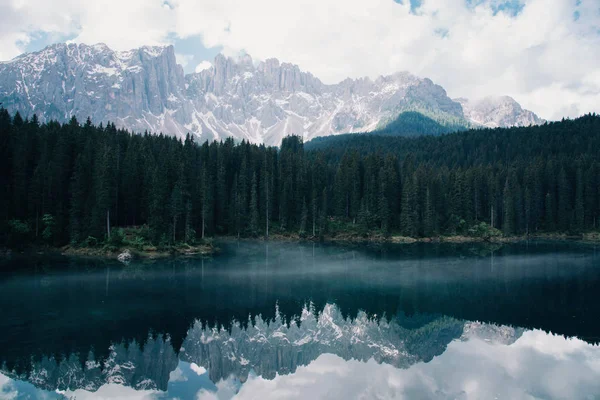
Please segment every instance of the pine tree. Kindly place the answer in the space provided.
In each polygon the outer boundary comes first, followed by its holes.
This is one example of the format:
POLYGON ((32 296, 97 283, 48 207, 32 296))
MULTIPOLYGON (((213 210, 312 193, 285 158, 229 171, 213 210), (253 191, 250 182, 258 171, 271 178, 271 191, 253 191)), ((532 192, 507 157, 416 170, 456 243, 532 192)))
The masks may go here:
POLYGON ((8 239, 2 233, 8 232, 7 225, 9 220, 12 216, 9 209, 10 205, 9 199, 11 190, 11 181, 12 171, 11 167, 12 161, 12 147, 10 146, 11 130, 11 119, 7 110, 0 106, 0 243, 8 239))
POLYGON ((98 160, 96 164, 96 175, 94 179, 96 183, 95 192, 96 201, 95 216, 95 235, 102 236, 103 231, 108 239, 110 239, 111 229, 111 209, 113 204, 114 182, 112 149, 107 146, 99 154, 98 160))
POLYGON ((171 193, 170 200, 170 213, 172 222, 171 226, 172 234, 172 242, 175 243, 177 242, 177 231, 178 223, 181 219, 185 209, 184 206, 184 201, 183 186, 181 178, 175 184, 171 193))
POLYGON ((202 172, 201 187, 202 196, 201 213, 201 238, 205 239, 207 232, 207 227, 211 226, 213 214, 213 193, 212 186, 210 183, 210 177, 209 179, 207 168, 205 167, 202 172))
POLYGON ((503 231, 506 236, 510 235, 515 233, 514 227, 515 219, 515 203, 513 189, 509 180, 507 177, 505 184, 503 194, 503 208, 504 212, 503 221, 503 231))
POLYGON ((113 228, 148 225, 151 234, 143 236, 155 245, 194 240, 196 230, 204 237, 215 234, 257 235, 262 229, 268 237, 271 222, 279 218, 281 231, 326 235, 329 221, 336 221, 336 227, 356 223, 364 230, 400 231, 411 236, 446 234, 472 231, 473 223, 485 221, 509 234, 534 233, 539 230, 581 232, 598 227, 600 215, 600 153, 600 116, 590 115, 571 121, 518 129, 500 129, 487 136, 476 130, 448 136, 407 139, 372 135, 354 135, 323 139, 341 141, 342 145, 305 151, 301 137, 285 138, 280 149, 231 141, 196 144, 190 135, 183 142, 170 136, 148 134, 138 135, 117 128, 112 122, 95 127, 88 118, 82 127, 75 117, 65 125, 54 121, 41 124, 35 115, 25 121, 18 113, 13 118, 0 106, 0 246, 18 237, 19 241, 40 241, 46 236, 55 245, 84 241, 91 235, 100 241, 112 237, 113 228), (46 215, 52 216, 52 228, 43 222, 46 215))
POLYGON ((435 212, 433 201, 430 188, 429 185, 426 190, 425 210, 424 221, 424 237, 430 237, 434 235, 436 231, 435 212))
POLYGON ((320 234, 321 236, 326 233, 328 232, 328 199, 327 188, 325 187, 322 192, 322 204, 320 212, 320 234))
POLYGON ((532 193, 529 187, 526 187, 525 190, 525 231, 526 235, 529 236, 531 227, 533 220, 532 216, 533 212, 533 202, 532 193))
POLYGON ((269 239, 269 226, 271 215, 271 191, 272 186, 270 182, 271 177, 267 169, 267 158, 265 154, 264 163, 264 167, 262 171, 263 175, 261 181, 263 188, 262 192, 263 194, 263 198, 262 203, 264 204, 265 224, 265 237, 269 239))
POLYGON ((547 193, 545 197, 545 208, 544 223, 546 231, 550 232, 554 231, 556 227, 555 223, 554 210, 554 204, 553 199, 551 193, 547 193))
POLYGON ((380 230, 386 235, 389 231, 390 208, 387 196, 387 189, 386 185, 387 181, 387 177, 384 169, 382 167, 379 175, 380 179, 380 183, 378 211, 380 220, 380 230))
POLYGON ((258 195, 257 192, 257 182, 256 173, 254 173, 252 179, 251 185, 250 206, 250 223, 249 228, 251 236, 255 236, 258 234, 259 224, 258 195))
POLYGON ((569 222, 571 219, 572 210, 569 189, 569 184, 566 172, 563 166, 560 171, 558 177, 558 182, 557 186, 558 194, 558 230, 563 231, 563 232, 569 230, 569 222))
POLYGON ((417 233, 415 200, 416 194, 416 189, 412 177, 408 177, 404 180, 404 184, 402 190, 402 204, 400 218, 400 226, 404 236, 415 237, 417 233))
POLYGON ((584 194, 584 184, 583 171, 579 166, 576 173, 575 191, 576 195, 575 200, 575 214, 574 229, 578 232, 583 232, 585 227, 585 217, 584 194))
POLYGON ((90 177, 86 173, 85 168, 87 161, 83 159, 81 155, 78 155, 71 184, 70 223, 70 239, 72 243, 77 243, 84 239, 84 235, 85 227, 84 222, 85 210, 86 212, 85 206, 87 199, 87 190, 89 179, 90 177))
POLYGON ((227 231, 227 227, 224 223, 227 221, 228 211, 226 183, 226 173, 225 164, 223 160, 219 159, 218 171, 217 175, 216 186, 216 205, 215 218, 218 222, 217 223, 218 229, 221 234, 227 231))
POLYGON ((299 234, 303 237, 306 233, 306 229, 308 217, 308 210, 305 199, 303 199, 302 205, 302 209, 300 217, 300 221, 299 234))
POLYGON ((229 221, 228 225, 231 233, 234 233, 238 238, 240 237, 241 221, 240 199, 239 194, 238 174, 236 173, 234 176, 232 186, 230 192, 231 194, 229 211, 230 213, 229 221))
POLYGON ((312 237, 316 237, 317 213, 318 215, 318 204, 317 189, 313 186, 312 195, 311 205, 312 227, 312 237))

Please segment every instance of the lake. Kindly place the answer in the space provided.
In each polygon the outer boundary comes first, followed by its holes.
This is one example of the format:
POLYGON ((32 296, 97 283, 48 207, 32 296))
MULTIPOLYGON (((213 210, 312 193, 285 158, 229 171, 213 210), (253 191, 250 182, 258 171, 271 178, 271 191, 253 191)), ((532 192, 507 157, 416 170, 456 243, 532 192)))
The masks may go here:
POLYGON ((245 241, 226 241, 218 243, 223 252, 211 258, 182 258, 122 263, 93 259, 15 255, 0 262, 0 398, 127 398, 160 399, 295 398, 526 399, 600 399, 600 249, 590 245, 562 242, 532 242, 507 245, 435 244, 352 246, 245 241))

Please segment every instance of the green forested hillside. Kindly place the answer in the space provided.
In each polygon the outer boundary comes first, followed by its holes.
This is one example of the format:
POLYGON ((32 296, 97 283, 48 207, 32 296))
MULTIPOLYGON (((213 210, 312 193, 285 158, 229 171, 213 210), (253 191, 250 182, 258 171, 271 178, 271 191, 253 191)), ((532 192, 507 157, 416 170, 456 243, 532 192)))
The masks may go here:
MULTIPOLYGON (((319 137, 315 138, 306 144, 308 149, 315 149, 333 146, 342 143, 358 141, 371 141, 368 137, 374 135, 398 137, 409 138, 421 136, 437 136, 454 132, 463 131, 467 129, 465 125, 448 120, 440 122, 419 112, 413 111, 404 111, 397 118, 388 123, 385 127, 372 132, 340 134, 341 135, 319 137)), ((374 139, 374 145, 384 144, 386 141, 374 139)))
POLYGON ((414 237, 478 232, 483 221, 508 235, 543 232, 582 232, 598 228, 600 212, 600 117, 593 115, 535 127, 469 131, 433 137, 406 138, 377 135, 358 135, 332 138, 326 145, 303 144, 300 137, 286 137, 280 149, 231 141, 196 144, 189 136, 184 142, 161 135, 134 135, 111 124, 94 126, 89 121, 81 126, 74 118, 67 124, 39 124, 35 118, 27 121, 0 108, 0 223, 1 241, 10 245, 31 241, 55 245, 103 242, 118 227, 137 225, 150 243, 161 244, 193 240, 212 235, 260 236, 275 233, 320 236, 339 231, 397 233, 414 237))
POLYGON ((386 125, 385 128, 372 132, 374 134, 409 137, 428 135, 438 136, 442 134, 465 130, 467 129, 465 125, 450 120, 446 120, 441 122, 427 116, 419 112, 413 111, 407 111, 401 113, 398 117, 386 125))

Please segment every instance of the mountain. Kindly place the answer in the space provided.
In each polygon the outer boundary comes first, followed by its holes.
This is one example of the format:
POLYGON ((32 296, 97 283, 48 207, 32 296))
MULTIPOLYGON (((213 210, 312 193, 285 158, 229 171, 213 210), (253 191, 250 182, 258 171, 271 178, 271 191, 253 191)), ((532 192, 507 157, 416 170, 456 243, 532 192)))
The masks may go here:
POLYGON ((502 127, 538 125, 542 124, 547 121, 540 118, 534 113, 528 110, 523 109, 514 99, 508 96, 502 96, 494 97, 490 96, 476 101, 471 101, 464 98, 454 99, 459 102, 463 108, 464 116, 472 123, 477 126, 483 126, 491 128, 502 127))
MULTIPOLYGON (((509 124, 511 119, 502 112, 518 113, 520 106, 490 108, 492 115, 479 117, 476 112, 463 113, 463 105, 449 98, 445 90, 428 79, 402 72, 372 80, 368 78, 347 79, 337 84, 325 84, 311 74, 300 70, 298 66, 273 59, 255 63, 248 54, 236 60, 218 54, 211 68, 200 72, 185 75, 181 66, 177 64, 173 47, 147 47, 121 52, 112 50, 105 45, 56 44, 34 53, 24 54, 10 61, 0 63, 0 102, 11 112, 18 111, 26 117, 36 113, 42 122, 52 119, 66 121, 75 116, 82 121, 89 116, 96 123, 111 121, 117 125, 138 132, 148 131, 184 137, 189 132, 204 140, 222 139, 228 136, 276 146, 288 134, 302 134, 305 140, 340 133, 371 131, 383 127, 404 111, 416 111, 445 124, 464 126, 468 124, 465 114, 474 121, 499 120, 509 124)), ((478 104, 473 110, 488 110, 478 104)), ((540 120, 531 112, 533 120, 540 120)))
POLYGON ((25 115, 37 114, 41 121, 53 119, 64 121, 76 116, 80 120, 85 120, 88 116, 97 123, 109 121, 136 131, 148 130, 182 136, 186 133, 180 123, 190 111, 185 100, 185 78, 182 67, 176 64, 173 47, 147 47, 125 52, 116 52, 101 44, 92 46, 69 44, 57 44, 35 53, 25 54, 10 61, 0 64, 0 100, 10 111, 18 111, 25 115))

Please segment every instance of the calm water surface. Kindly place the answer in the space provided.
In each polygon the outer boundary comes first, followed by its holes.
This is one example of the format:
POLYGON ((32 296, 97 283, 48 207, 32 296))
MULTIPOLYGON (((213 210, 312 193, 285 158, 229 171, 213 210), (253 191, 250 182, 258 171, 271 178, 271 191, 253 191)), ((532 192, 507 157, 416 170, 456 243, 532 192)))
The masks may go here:
POLYGON ((222 253, 210 259, 175 259, 128 264, 87 259, 14 257, 0 261, 0 398, 127 398, 162 399, 292 398, 529 399, 600 399, 600 248, 566 243, 526 243, 504 246, 422 244, 402 246, 354 247, 314 244, 243 242, 221 242, 222 253))

